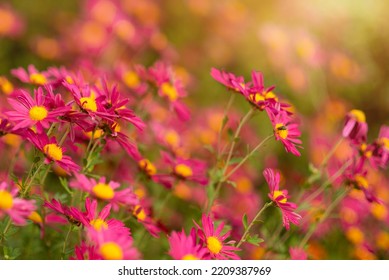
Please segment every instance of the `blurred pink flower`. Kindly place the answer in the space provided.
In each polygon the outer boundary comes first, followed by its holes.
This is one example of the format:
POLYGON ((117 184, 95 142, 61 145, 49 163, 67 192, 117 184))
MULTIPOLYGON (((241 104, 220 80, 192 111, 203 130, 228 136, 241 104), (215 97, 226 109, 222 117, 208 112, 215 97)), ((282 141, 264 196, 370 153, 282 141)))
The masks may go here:
POLYGON ((271 168, 266 168, 263 173, 266 180, 269 186, 270 190, 269 197, 276 205, 281 211, 282 214, 283 224, 288 231, 290 227, 290 222, 298 226, 301 216, 293 211, 297 209, 297 205, 286 200, 289 198, 287 190, 279 190, 280 176, 279 172, 274 172, 271 168))
POLYGON ((195 223, 198 229, 198 235, 202 242, 203 242, 203 246, 207 248, 211 257, 215 259, 223 260, 230 259, 234 259, 236 260, 241 258, 234 252, 237 251, 241 250, 232 245, 236 242, 234 241, 224 242, 230 235, 231 230, 222 235, 221 233, 224 227, 224 222, 221 222, 217 228, 215 229, 214 221, 208 215, 202 214, 202 227, 195 223))
POLYGON ((12 221, 17 225, 25 225, 28 218, 35 209, 36 211, 35 201, 22 199, 17 197, 18 190, 15 186, 11 186, 6 182, 0 182, 0 219, 5 214, 9 215, 12 221))
POLYGON ((178 260, 198 260, 205 259, 207 254, 207 249, 202 247, 201 245, 196 243, 196 231, 193 227, 188 237, 182 229, 182 232, 172 232, 168 239, 170 246, 169 254, 173 259, 178 260))

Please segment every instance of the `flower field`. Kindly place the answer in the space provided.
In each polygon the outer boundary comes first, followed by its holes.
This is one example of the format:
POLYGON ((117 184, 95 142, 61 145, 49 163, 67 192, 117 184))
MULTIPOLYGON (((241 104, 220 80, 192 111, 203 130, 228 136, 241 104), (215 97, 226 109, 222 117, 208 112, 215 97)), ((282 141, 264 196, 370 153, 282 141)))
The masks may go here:
POLYGON ((49 1, 9 0, 0 3, 0 259, 61 259, 84 260, 155 259, 159 260, 296 259, 389 259, 389 109, 388 54, 389 40, 385 33, 389 23, 384 20, 389 4, 384 1, 285 1, 223 0, 219 1, 197 0, 87 0, 49 1))

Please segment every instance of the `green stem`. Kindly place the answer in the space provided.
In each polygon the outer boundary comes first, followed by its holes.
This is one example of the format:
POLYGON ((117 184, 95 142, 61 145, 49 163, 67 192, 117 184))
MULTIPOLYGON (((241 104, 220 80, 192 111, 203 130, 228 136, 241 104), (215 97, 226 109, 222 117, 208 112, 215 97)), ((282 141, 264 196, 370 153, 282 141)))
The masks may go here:
POLYGON ((73 226, 71 225, 70 224, 69 229, 66 235, 63 246, 62 251, 62 255, 61 259, 63 260, 65 255, 65 252, 68 240, 73 226))
POLYGON ((259 211, 251 222, 246 229, 242 237, 238 243, 236 247, 239 248, 246 240, 247 236, 249 233, 254 224, 256 223, 263 212, 274 203, 271 201, 269 202, 267 202, 259 211))
POLYGON ((333 183, 336 179, 340 177, 349 166, 351 164, 351 160, 349 160, 341 166, 341 168, 324 182, 318 189, 302 201, 306 204, 309 203, 322 193, 325 189, 333 183))
POLYGON ((318 225, 325 221, 331 213, 335 208, 342 200, 347 194, 349 190, 347 190, 340 194, 330 205, 329 205, 324 213, 321 217, 320 220, 311 227, 302 240, 299 245, 300 248, 303 248, 313 234, 316 230, 318 225))
MULTIPOLYGON (((222 175, 221 179, 217 182, 216 186, 215 191, 212 197, 210 197, 208 203, 206 212, 209 213, 213 204, 214 201, 217 197, 220 190, 221 186, 224 181, 223 179, 228 167, 230 161, 232 157, 233 152, 241 130, 244 125, 249 119, 253 114, 255 111, 254 107, 253 109, 252 107, 247 114, 242 118, 235 132, 226 161, 223 168, 222 175)), ((207 187, 213 187, 213 182, 207 187)))
POLYGON ((231 176, 249 159, 258 149, 270 139, 273 137, 273 134, 272 134, 268 136, 263 140, 249 153, 240 161, 238 165, 233 168, 233 170, 228 173, 222 180, 222 181, 226 181, 231 176))
MULTIPOLYGON (((233 103, 235 98, 235 94, 231 94, 228 102, 226 107, 224 111, 223 118, 222 120, 224 121, 225 117, 226 118, 229 111, 233 103)), ((218 133, 218 137, 216 150, 217 152, 217 159, 219 159, 220 152, 220 148, 222 132, 224 127, 224 124, 221 124, 218 133)))
POLYGON ((41 163, 32 175, 28 181, 28 184, 25 186, 23 191, 21 195, 22 198, 26 197, 36 177, 40 170, 44 165, 44 161, 43 159, 41 163))
POLYGON ((333 155, 336 151, 342 142, 343 141, 343 137, 341 137, 332 148, 327 154, 320 165, 319 169, 322 171, 326 166, 327 166, 328 162, 333 155))
POLYGON ((3 240, 4 240, 7 233, 10 228, 10 227, 12 223, 10 217, 5 228, 1 236, 0 237, 0 245, 2 244, 3 240))

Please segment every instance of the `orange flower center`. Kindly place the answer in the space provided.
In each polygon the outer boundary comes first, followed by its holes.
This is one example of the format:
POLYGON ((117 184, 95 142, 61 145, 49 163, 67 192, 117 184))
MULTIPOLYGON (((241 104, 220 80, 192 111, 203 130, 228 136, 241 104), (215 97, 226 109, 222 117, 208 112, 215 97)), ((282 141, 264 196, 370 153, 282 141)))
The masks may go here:
POLYGON ((155 175, 157 171, 156 167, 147 159, 143 159, 138 162, 138 166, 143 170, 150 176, 155 175))

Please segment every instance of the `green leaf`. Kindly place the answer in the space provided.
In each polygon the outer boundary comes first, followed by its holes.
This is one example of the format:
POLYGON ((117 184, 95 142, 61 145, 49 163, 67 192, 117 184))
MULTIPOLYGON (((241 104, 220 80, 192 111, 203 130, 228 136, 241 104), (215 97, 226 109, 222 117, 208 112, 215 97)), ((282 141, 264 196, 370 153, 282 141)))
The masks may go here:
POLYGON ((240 163, 243 159, 243 157, 238 157, 236 158, 232 158, 229 163, 229 165, 240 163))
POLYGON ((258 245, 260 244, 265 241, 261 238, 258 238, 260 237, 256 234, 253 236, 248 236, 246 240, 247 242, 256 246, 260 246, 258 245))
POLYGON ((248 225, 248 218, 246 214, 247 213, 245 213, 242 218, 242 223, 244 227, 245 231, 247 229, 248 225))
POLYGON ((222 121, 221 131, 222 130, 223 130, 226 125, 227 124, 229 119, 227 115, 225 115, 222 121))

